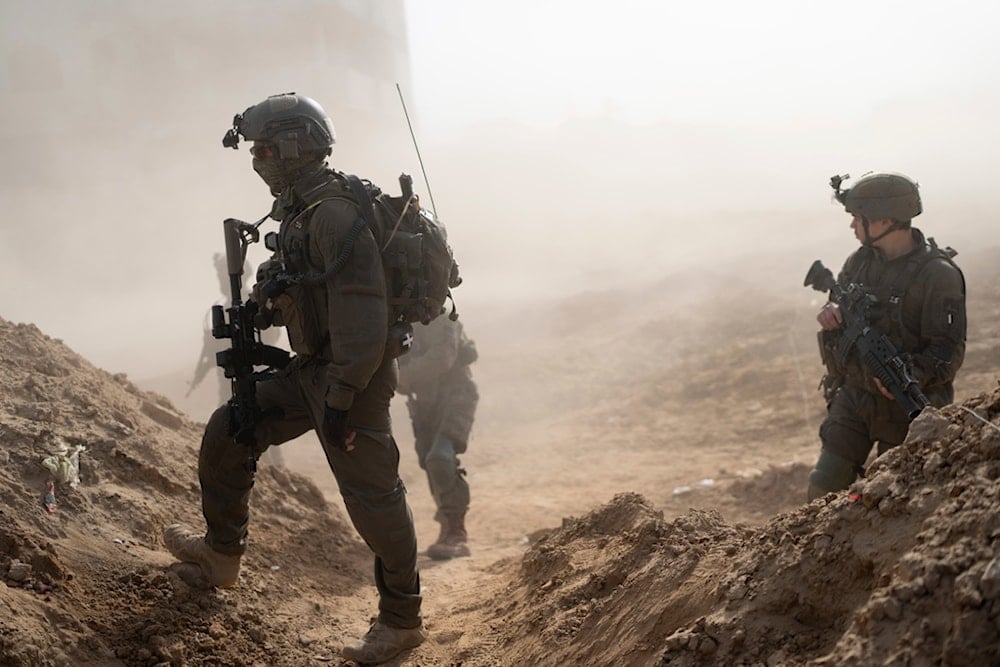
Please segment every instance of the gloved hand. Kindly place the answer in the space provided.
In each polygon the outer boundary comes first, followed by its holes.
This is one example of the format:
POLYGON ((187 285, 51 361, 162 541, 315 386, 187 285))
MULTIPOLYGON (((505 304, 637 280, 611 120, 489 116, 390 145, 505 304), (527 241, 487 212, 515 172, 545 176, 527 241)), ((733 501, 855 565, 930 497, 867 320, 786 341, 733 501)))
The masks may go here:
POLYGON ((322 435, 329 445, 348 452, 354 449, 353 443, 356 437, 356 432, 348 428, 347 423, 349 413, 345 410, 339 410, 324 404, 324 414, 322 428, 322 435))

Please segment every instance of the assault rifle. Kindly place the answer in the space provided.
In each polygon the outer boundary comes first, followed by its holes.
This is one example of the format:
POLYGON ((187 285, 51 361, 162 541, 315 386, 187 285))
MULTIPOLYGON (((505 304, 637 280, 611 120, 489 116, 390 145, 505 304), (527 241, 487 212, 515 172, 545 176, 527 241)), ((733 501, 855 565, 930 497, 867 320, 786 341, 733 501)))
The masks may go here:
POLYGON ((843 365, 852 350, 856 348, 862 361, 870 368, 874 375, 893 396, 911 420, 917 417, 929 401, 920 388, 906 361, 889 338, 870 324, 870 311, 877 299, 860 285, 851 283, 846 289, 841 287, 834 278, 832 272, 817 259, 807 272, 804 285, 821 292, 829 292, 831 300, 839 306, 844 322, 844 329, 836 350, 837 360, 843 365))
POLYGON ((254 318, 258 311, 258 304, 252 300, 242 301, 242 274, 248 245, 259 240, 257 225, 230 218, 223 221, 227 265, 233 304, 225 310, 220 304, 212 306, 212 336, 217 339, 230 339, 231 347, 216 353, 216 364, 224 370, 224 375, 232 382, 232 397, 227 404, 229 415, 229 431, 235 442, 248 446, 248 469, 252 476, 256 471, 255 440, 254 433, 255 427, 262 413, 255 399, 256 383, 271 376, 289 363, 290 357, 288 351, 261 343, 259 331, 254 327, 254 318), (266 367, 260 371, 254 370, 259 366, 266 367))

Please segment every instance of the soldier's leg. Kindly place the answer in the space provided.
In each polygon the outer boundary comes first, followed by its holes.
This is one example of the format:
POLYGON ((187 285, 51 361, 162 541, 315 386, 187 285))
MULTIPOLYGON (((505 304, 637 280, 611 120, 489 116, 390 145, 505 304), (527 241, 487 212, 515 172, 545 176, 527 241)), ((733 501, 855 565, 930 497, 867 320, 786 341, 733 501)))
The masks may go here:
POLYGON ((873 435, 878 442, 877 455, 880 456, 890 449, 899 445, 905 440, 911 421, 896 401, 882 398, 876 402, 876 415, 873 427, 873 435))
POLYGON ((848 488, 857 478, 861 472, 860 468, 850 461, 823 448, 816 464, 809 476, 809 482, 807 494, 807 499, 811 501, 828 493, 848 488))
POLYGON ((413 519, 405 497, 405 489, 398 475, 399 451, 391 434, 368 431, 358 431, 353 450, 348 452, 322 444, 353 524, 375 555, 375 582, 380 595, 379 621, 394 628, 415 628, 421 624, 420 610, 421 602, 419 578, 416 568, 417 550, 413 519))
POLYGON ((453 442, 445 434, 440 434, 435 440, 426 460, 426 469, 431 488, 437 507, 436 520, 440 523, 441 529, 437 540, 427 548, 427 555, 436 560, 444 560, 471 555, 465 523, 465 517, 469 504, 469 487, 464 478, 464 471, 460 469, 453 442))
MULTIPOLYGON (((458 463, 453 441, 442 435, 442 423, 447 420, 440 402, 434 404, 422 403, 411 399, 409 403, 413 427, 415 448, 419 465, 426 473, 431 494, 435 502, 436 512, 436 520, 440 521, 442 514, 442 494, 449 494, 456 485, 455 477, 459 477, 458 483, 465 484, 459 476, 458 463)), ((449 505, 450 514, 463 513, 468 505, 466 484, 466 499, 460 510, 454 507, 456 500, 461 504, 461 499, 447 498, 443 501, 449 505)))
POLYGON ((199 458, 199 478, 202 490, 202 507, 208 530, 204 533, 179 524, 170 525, 164 530, 163 539, 170 552, 181 562, 175 566, 175 571, 191 585, 229 587, 237 583, 241 557, 247 546, 249 518, 249 501, 253 482, 250 461, 257 458, 267 445, 287 441, 311 428, 312 423, 295 387, 294 376, 260 383, 257 388, 257 402, 265 411, 255 430, 257 447, 235 443, 229 432, 229 412, 226 406, 221 407, 210 417, 203 436, 199 458))
MULTIPOLYGON (((354 406, 372 426, 372 430, 357 427, 349 416, 348 425, 357 431, 351 451, 331 446, 317 429, 318 436, 353 525, 374 554, 374 576, 379 595, 379 624, 372 628, 413 629, 422 627, 420 585, 416 566, 417 548, 413 519, 405 497, 405 489, 398 473, 399 451, 389 429, 389 405, 395 385, 395 364, 383 364, 369 383, 365 398, 367 405, 354 406)), ((327 384, 326 368, 318 365, 310 378, 303 370, 300 394, 317 426, 322 424, 327 384)), ((382 640, 375 635, 345 649, 345 654, 369 656, 370 643, 379 644, 382 640)))
POLYGON ((446 376, 447 390, 443 392, 439 407, 442 417, 438 432, 445 435, 451 442, 457 455, 466 451, 472 428, 479 399, 479 394, 468 367, 456 367, 446 376))
POLYGON ((810 474, 807 496, 810 501, 827 493, 847 489, 863 472, 863 466, 875 440, 871 432, 871 425, 874 414, 874 397, 860 388, 845 385, 839 389, 831 401, 828 414, 820 428, 822 447, 821 453, 814 469, 810 474))
POLYGON ((460 366, 447 373, 445 389, 441 393, 437 412, 441 415, 440 424, 426 458, 425 466, 438 510, 438 520, 445 516, 454 517, 465 516, 470 500, 470 491, 457 455, 466 452, 479 397, 468 366, 460 366))
POLYGON ((432 415, 428 415, 428 407, 411 398, 408 403, 414 437, 414 446, 419 466, 425 470, 426 459, 433 444, 439 421, 432 415))
POLYGON ((439 521, 446 516, 464 516, 468 509, 470 498, 469 487, 460 468, 455 446, 452 440, 443 434, 438 434, 424 461, 424 466, 427 474, 431 492, 436 504, 438 512, 436 517, 439 521))
MULTIPOLYGON (((228 554, 242 554, 245 550, 248 537, 249 503, 253 482, 249 466, 250 452, 248 446, 236 443, 229 433, 228 410, 224 405, 212 415, 205 429, 199 459, 199 479, 201 484, 203 513, 207 523, 206 542, 216 551, 228 554)), ((301 399, 297 384, 297 372, 293 371, 289 375, 262 382, 257 385, 256 400, 262 411, 262 416, 255 430, 256 445, 253 454, 258 459, 268 446, 282 443, 295 438, 313 428, 309 410, 301 399)))

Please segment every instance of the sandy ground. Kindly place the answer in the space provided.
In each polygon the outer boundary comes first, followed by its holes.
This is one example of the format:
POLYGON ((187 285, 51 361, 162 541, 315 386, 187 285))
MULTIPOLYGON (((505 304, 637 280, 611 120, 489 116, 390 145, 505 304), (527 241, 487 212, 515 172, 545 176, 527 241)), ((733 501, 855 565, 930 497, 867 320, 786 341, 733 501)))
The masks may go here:
MULTIPOLYGON (((805 480, 817 451, 816 432, 824 408, 815 387, 821 372, 814 350, 813 295, 743 283, 737 292, 726 275, 702 280, 698 292, 667 289, 691 280, 679 275, 634 292, 594 293, 518 309, 517 320, 532 326, 509 327, 512 311, 466 320, 481 354, 473 370, 483 396, 470 450, 463 458, 474 499, 468 520, 472 557, 440 563, 420 556, 428 641, 390 665, 649 665, 814 664, 985 665, 1000 662, 1000 441, 997 337, 1000 305, 995 295, 997 251, 965 263, 970 286, 971 340, 956 407, 923 414, 912 442, 875 462, 868 477, 849 492, 804 504, 805 480)), ((192 589, 173 573, 158 532, 176 519, 200 525, 195 462, 201 423, 216 390, 206 386, 184 399, 184 374, 143 384, 98 369, 35 327, 0 321, 0 575, 0 665, 337 665, 340 645, 365 632, 376 605, 368 552, 350 527, 317 443, 309 436, 281 447, 283 466, 262 464, 253 499, 252 542, 237 588, 221 591, 192 589), (62 446, 64 455, 80 447, 80 485, 56 484, 52 512, 43 503, 49 471, 39 463, 62 446)), ((426 482, 415 462, 404 407, 394 404, 395 429, 421 550, 438 534, 426 482)))

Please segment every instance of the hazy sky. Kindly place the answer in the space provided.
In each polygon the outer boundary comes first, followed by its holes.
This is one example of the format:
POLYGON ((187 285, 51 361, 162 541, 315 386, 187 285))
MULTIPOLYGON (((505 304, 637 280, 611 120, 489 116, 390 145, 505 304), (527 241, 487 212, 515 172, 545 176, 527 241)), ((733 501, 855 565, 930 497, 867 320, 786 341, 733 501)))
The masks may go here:
MULTIPOLYGON (((996 244, 982 230, 992 229, 999 167, 1000 4, 991 2, 647 2, 412 0, 406 3, 411 83, 406 92, 435 198, 467 280, 459 295, 470 324, 496 302, 598 289, 654 278, 697 262, 738 271, 741 253, 768 257, 795 276, 809 266, 819 243, 828 264, 837 264, 854 243, 842 211, 831 205, 827 182, 832 173, 896 170, 921 181, 927 231, 953 245, 996 244)), ((391 190, 399 170, 408 170, 424 189, 394 87, 386 80, 371 90, 372 110, 399 121, 375 152, 358 119, 344 112, 328 54, 363 35, 317 20, 255 21, 276 6, 263 0, 155 3, 102 0, 0 0, 0 133, 8 148, 0 185, 6 215, 0 226, 0 277, 9 288, 0 299, 0 317, 36 324, 104 368, 141 377, 194 366, 205 309, 219 294, 209 257, 221 248, 220 220, 232 216, 255 220, 270 201, 245 152, 222 151, 218 141, 233 115, 271 93, 297 89, 322 101, 339 129, 334 166, 374 177, 391 190), (10 93, 53 90, 51 99, 10 93), (56 62, 36 56, 59 46, 56 62)), ((374 12, 391 5, 352 0, 357 12, 374 12)), ((362 39, 356 59, 373 59, 362 39)), ((321 13, 324 2, 296 1, 321 13)))
POLYGON ((512 117, 531 124, 557 124, 569 115, 599 113, 626 120, 687 122, 742 127, 782 123, 865 117, 881 107, 937 97, 993 95, 1000 80, 996 27, 1000 22, 1000 4, 986 1, 856 0, 822 3, 793 0, 674 2, 623 0, 614 3, 560 0, 514 0, 498 3, 452 0, 414 0, 408 3, 414 75, 425 126, 445 132, 490 117, 512 117))
POLYGON ((1000 153, 1000 134, 993 128, 1000 113, 1000 41, 995 36, 1000 4, 988 2, 858 1, 816 3, 779 0, 680 3, 628 0, 615 3, 517 0, 501 3, 432 0, 408 3, 414 85, 432 183, 454 235, 463 235, 485 211, 505 211, 505 224, 474 227, 482 245, 466 241, 460 247, 479 263, 509 240, 512 230, 529 230, 539 252, 522 252, 517 277, 543 291, 554 284, 593 286, 584 274, 614 269, 612 278, 668 270, 672 261, 773 249, 807 241, 830 240, 830 264, 854 244, 841 210, 830 204, 829 177, 835 173, 893 170, 910 174, 924 185, 927 231, 938 236, 970 238, 993 216, 1000 153), (577 261, 556 280, 538 281, 532 267, 559 268, 562 256, 577 261), (611 234, 626 237, 608 244, 611 234))

